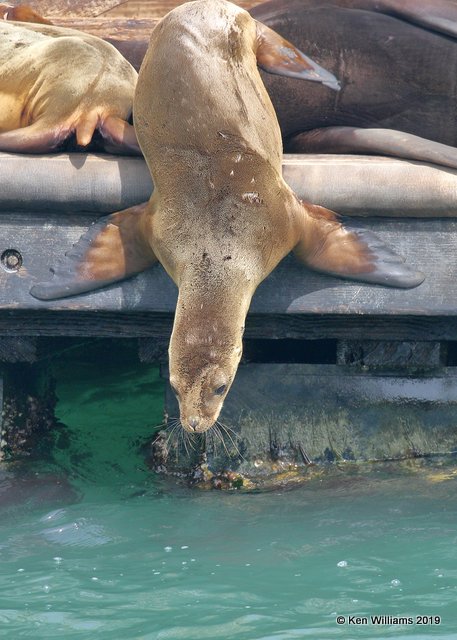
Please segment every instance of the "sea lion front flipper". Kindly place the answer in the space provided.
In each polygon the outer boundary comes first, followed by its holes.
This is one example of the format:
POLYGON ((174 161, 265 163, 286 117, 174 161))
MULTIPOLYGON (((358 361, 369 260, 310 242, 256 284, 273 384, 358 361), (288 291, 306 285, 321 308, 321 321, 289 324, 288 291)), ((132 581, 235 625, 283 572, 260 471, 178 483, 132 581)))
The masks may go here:
POLYGON ((320 83, 336 91, 340 91, 340 84, 334 75, 320 66, 277 33, 262 23, 256 21, 257 37, 257 47, 256 54, 258 66, 269 73, 291 77, 320 83))
POLYGON ((36 298, 46 300, 61 298, 97 289, 140 272, 152 265, 157 259, 145 237, 144 229, 148 203, 144 203, 103 218, 94 223, 52 271, 54 275, 50 281, 33 286, 30 292, 36 298))
POLYGON ((388 247, 372 232, 342 224, 335 213, 320 206, 303 203, 301 213, 303 217, 299 232, 300 238, 294 249, 295 255, 309 268, 334 276, 400 288, 412 288, 421 284, 425 277, 422 273, 411 268, 404 264, 404 260, 388 247))
POLYGON ((428 162, 457 169, 457 148, 443 144, 400 131, 390 129, 366 128, 335 126, 304 132, 290 139, 286 144, 286 151, 292 153, 355 153, 391 156, 423 162, 428 162))

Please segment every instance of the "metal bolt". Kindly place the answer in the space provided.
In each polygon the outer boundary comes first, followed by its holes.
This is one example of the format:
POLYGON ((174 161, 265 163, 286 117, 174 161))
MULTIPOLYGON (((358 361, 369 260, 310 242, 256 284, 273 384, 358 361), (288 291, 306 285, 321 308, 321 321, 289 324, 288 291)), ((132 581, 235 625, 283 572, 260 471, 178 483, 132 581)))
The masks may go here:
POLYGON ((12 272, 17 272, 22 265, 23 261, 22 256, 18 250, 12 249, 6 249, 2 254, 0 260, 1 264, 5 271, 12 272))

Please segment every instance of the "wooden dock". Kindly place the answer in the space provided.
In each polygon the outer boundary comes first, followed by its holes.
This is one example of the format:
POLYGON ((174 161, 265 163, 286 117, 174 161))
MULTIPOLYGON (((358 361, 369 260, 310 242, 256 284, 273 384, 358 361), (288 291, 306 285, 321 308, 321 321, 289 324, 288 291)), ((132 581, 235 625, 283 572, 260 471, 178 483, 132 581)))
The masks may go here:
MULTIPOLYGON (((412 265, 424 271, 426 279, 420 287, 406 291, 345 281, 308 271, 289 255, 257 290, 246 322, 246 357, 227 400, 222 418, 236 428, 244 457, 222 463, 255 475, 254 459, 264 468, 283 469, 310 460, 394 458, 451 452, 457 449, 457 384, 457 254, 457 172, 414 163, 383 158, 316 156, 285 156, 284 177, 301 197, 357 216, 356 223, 376 232, 412 265), (370 205, 370 194, 386 193, 381 206, 370 205), (367 197, 363 184, 372 188, 367 197)), ((28 293, 34 283, 49 278, 49 268, 69 249, 92 221, 102 215, 148 199, 153 187, 144 162, 139 158, 67 154, 42 156, 0 155, 0 284, 0 351, 4 380, 3 449, 12 451, 28 446, 31 418, 43 425, 52 423, 47 386, 43 397, 34 372, 50 347, 49 337, 93 336, 137 340, 140 359, 160 363, 166 376, 166 352, 177 296, 176 287, 159 264, 129 280, 92 293, 52 302, 39 302, 28 293)), ((166 408, 172 416, 177 410, 171 391, 167 391, 166 408)), ((156 467, 164 468, 163 462, 154 458, 156 467)))
MULTIPOLYGON (((374 231, 427 277, 419 288, 407 291, 345 281, 313 273, 288 256, 257 290, 247 319, 243 360, 220 419, 236 430, 222 450, 211 450, 212 437, 192 457, 165 445, 168 436, 153 438, 150 453, 151 467, 163 471, 188 474, 215 486, 234 476, 256 482, 271 476, 288 478, 317 462, 341 462, 447 456, 457 451, 457 262, 457 172, 428 165, 385 158, 346 156, 285 156, 283 176, 301 198, 357 218, 356 223, 374 231)), ((124 282, 93 293, 53 302, 39 302, 28 293, 33 283, 48 279, 50 269, 97 217, 147 200, 153 187, 143 159, 81 154, 39 156, 4 155, 0 155, 0 360, 2 368, 3 423, 0 432, 0 447, 6 455, 30 451, 53 424, 53 386, 44 363, 57 339, 89 337, 136 341, 140 360, 160 364, 167 379, 167 349, 178 291, 160 265, 124 282)), ((154 24, 182 0, 128 0, 119 4, 103 0, 30 0, 29 4, 55 24, 82 30, 109 40, 139 70, 154 24)), ((164 400, 166 415, 177 416, 177 403, 169 387, 164 400)), ((249 10, 260 0, 239 0, 235 3, 249 10)))

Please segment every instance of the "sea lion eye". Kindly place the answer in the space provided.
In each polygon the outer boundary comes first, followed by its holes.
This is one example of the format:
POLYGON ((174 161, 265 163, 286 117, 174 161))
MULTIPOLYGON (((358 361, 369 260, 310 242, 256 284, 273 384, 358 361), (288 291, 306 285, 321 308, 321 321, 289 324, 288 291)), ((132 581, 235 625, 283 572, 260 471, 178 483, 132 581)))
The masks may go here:
POLYGON ((220 386, 214 391, 215 395, 223 395, 227 387, 225 384, 220 386))

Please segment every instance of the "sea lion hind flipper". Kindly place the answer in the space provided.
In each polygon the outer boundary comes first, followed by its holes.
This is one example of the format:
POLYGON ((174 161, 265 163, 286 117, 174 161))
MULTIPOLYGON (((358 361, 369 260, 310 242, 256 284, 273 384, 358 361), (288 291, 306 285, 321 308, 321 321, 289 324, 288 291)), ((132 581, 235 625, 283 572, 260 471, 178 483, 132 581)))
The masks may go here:
POLYGON ((256 20, 257 38, 257 47, 256 54, 258 66, 269 73, 291 77, 320 83, 334 90, 339 91, 340 85, 334 75, 316 63, 288 41, 271 29, 256 20))
POLYGON ((116 153, 141 155, 141 151, 137 139, 134 127, 124 120, 116 116, 109 116, 99 125, 99 130, 104 140, 104 146, 105 150, 111 153, 116 153))
POLYGON ((343 224, 337 215, 328 209, 315 205, 303 204, 303 224, 301 237, 294 249, 296 256, 309 268, 334 276, 371 283, 400 288, 413 288, 422 283, 425 276, 420 272, 406 265, 403 258, 398 255, 371 232, 357 227, 352 227, 350 223, 343 224))
POLYGON ((45 153, 57 149, 66 139, 70 134, 70 127, 50 125, 41 121, 37 121, 26 127, 0 133, 0 151, 16 153, 45 153))
POLYGON ((50 281, 34 285, 30 292, 34 297, 43 300, 57 299, 94 290, 131 276, 144 270, 158 261, 143 233, 144 215, 146 211, 147 202, 102 218, 93 224, 65 256, 51 271, 54 275, 50 281))
POLYGON ((426 162, 457 169, 457 148, 430 140, 408 133, 391 129, 336 126, 316 129, 301 133, 289 140, 286 144, 286 151, 293 153, 354 153, 374 155, 384 155, 422 162, 426 162))
POLYGON ((393 16, 454 38, 457 38, 457 7, 456 3, 449 0, 383 0, 374 3, 373 10, 393 16))

